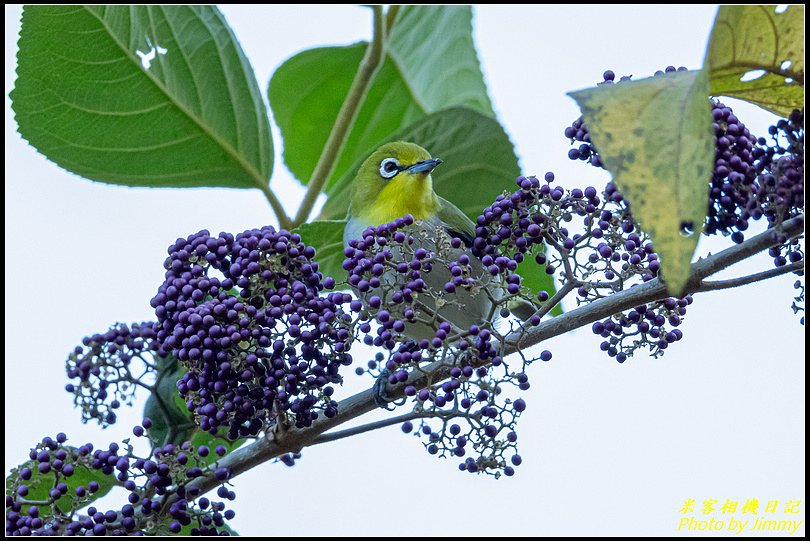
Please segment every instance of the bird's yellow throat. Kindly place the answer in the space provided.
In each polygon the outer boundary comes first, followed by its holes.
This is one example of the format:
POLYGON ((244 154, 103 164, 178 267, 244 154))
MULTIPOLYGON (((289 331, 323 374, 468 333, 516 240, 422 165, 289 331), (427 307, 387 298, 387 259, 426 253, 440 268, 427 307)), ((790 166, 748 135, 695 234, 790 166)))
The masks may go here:
POLYGON ((362 218, 371 224, 377 225, 390 222, 409 213, 417 220, 422 220, 432 217, 438 212, 440 203, 433 190, 432 179, 429 173, 420 173, 412 174, 404 171, 395 177, 380 191, 375 200, 369 204, 359 213, 362 218))

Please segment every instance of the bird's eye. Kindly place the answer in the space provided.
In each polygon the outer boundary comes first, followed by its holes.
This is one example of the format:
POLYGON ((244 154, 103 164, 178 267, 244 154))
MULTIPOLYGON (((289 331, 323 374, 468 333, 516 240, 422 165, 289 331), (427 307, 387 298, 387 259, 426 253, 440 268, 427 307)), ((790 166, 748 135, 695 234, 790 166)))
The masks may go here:
POLYGON ((400 170, 399 163, 395 158, 385 158, 380 164, 380 175, 384 178, 388 179, 392 178, 398 174, 400 170))

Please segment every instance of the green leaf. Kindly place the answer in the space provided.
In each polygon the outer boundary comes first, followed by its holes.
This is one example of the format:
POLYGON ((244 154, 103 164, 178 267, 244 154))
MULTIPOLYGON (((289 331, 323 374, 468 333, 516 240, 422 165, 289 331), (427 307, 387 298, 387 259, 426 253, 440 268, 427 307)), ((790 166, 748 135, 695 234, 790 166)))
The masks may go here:
MULTIPOLYGON (((387 44, 387 54, 365 98, 325 188, 330 194, 354 164, 383 143, 394 139, 394 134, 427 115, 446 107, 463 105, 489 116, 493 115, 472 37, 472 12, 470 6, 403 6, 399 11, 387 44)), ((291 172, 306 185, 310 178, 365 52, 366 43, 344 47, 330 47, 304 51, 285 62, 273 75, 268 90, 269 100, 284 140, 284 160, 291 172)))
POLYGON ((273 149, 267 113, 252 68, 219 10, 209 6, 26 6, 23 12, 16 83, 11 96, 20 134, 44 156, 66 169, 94 181, 134 186, 167 187, 216 186, 236 188, 258 187, 267 183, 272 171, 273 149))
POLYGON ((300 234, 305 244, 312 246, 317 250, 315 259, 319 265, 319 271, 325 276, 331 276, 338 282, 346 282, 347 274, 343 268, 344 254, 343 233, 347 220, 323 220, 303 224, 294 231, 300 234))
MULTIPOLYGON (((74 465, 74 474, 69 477, 59 476, 59 481, 68 484, 68 493, 55 502, 58 509, 63 513, 69 513, 73 508, 75 489, 79 486, 87 487, 91 481, 97 482, 100 489, 93 493, 87 492, 87 496, 82 501, 82 507, 106 495, 116 484, 114 475, 104 475, 101 470, 96 470, 79 461, 68 458, 64 463, 74 465)), ((31 460, 14 469, 6 479, 6 493, 9 494, 21 485, 26 485, 29 490, 26 500, 43 501, 50 499, 49 492, 56 484, 56 476, 54 470, 42 475, 38 469, 38 462, 31 460), (19 471, 27 466, 32 472, 32 479, 25 481, 19 477, 19 471)), ((38 506, 40 515, 44 518, 53 515, 50 506, 38 506)), ((63 446, 70 457, 78 457, 78 449, 71 446, 63 446)), ((27 514, 28 506, 24 506, 23 513, 27 514)))
POLYGON ((411 90, 414 99, 426 111, 430 112, 452 105, 462 105, 494 117, 472 35, 472 10, 470 6, 403 6, 399 11, 387 42, 387 52, 401 72, 403 79, 411 90))
POLYGON ((752 103, 786 118, 795 109, 802 109, 804 105, 804 5, 789 5, 783 12, 773 5, 737 5, 720 7, 712 32, 704 67, 709 71, 711 94, 735 97, 752 103), (762 73, 759 78, 748 79, 762 73))
MULTIPOLYGON (((431 114, 393 135, 391 140, 407 140, 420 145, 429 150, 433 156, 441 158, 444 163, 433 172, 434 188, 438 194, 452 202, 473 219, 502 192, 515 189, 514 181, 520 172, 512 143, 500 124, 493 118, 465 107, 454 107, 431 114)), ((353 165, 336 184, 319 217, 322 220, 344 219, 348 208, 352 181, 360 164, 376 148, 372 147, 358 157, 353 165)))
POLYGON ((571 93, 581 108, 593 143, 620 190, 630 203, 633 215, 642 229, 649 233, 661 262, 663 274, 671 294, 679 295, 690 273, 690 263, 698 238, 697 234, 683 235, 681 225, 689 222, 699 232, 705 220, 707 209, 707 192, 714 161, 714 135, 712 131, 707 77, 704 71, 672 73, 639 81, 629 81, 571 93))
POLYGON ((196 425, 177 389, 176 382, 182 377, 184 370, 178 361, 173 357, 159 359, 158 368, 158 382, 156 391, 148 398, 144 408, 144 416, 152 420, 153 425, 148 431, 151 438, 155 440, 157 446, 162 446, 168 443, 178 444, 187 441, 195 429, 196 425))

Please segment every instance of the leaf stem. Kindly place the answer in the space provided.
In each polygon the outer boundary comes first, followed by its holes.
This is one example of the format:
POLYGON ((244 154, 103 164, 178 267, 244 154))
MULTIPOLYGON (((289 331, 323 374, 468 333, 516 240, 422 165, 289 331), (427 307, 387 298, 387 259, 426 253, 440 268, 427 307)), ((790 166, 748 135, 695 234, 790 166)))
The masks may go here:
POLYGON ((372 39, 360 64, 346 98, 343 103, 308 184, 307 191, 295 217, 292 221, 292 227, 297 227, 308 219, 317 198, 335 167, 337 159, 369 88, 384 58, 385 24, 382 6, 373 5, 373 32, 372 39))
POLYGON ((386 13, 386 34, 389 36, 395 21, 397 15, 401 5, 391 5, 388 9, 386 13))
POLYGON ((257 182, 256 185, 260 189, 271 206, 279 222, 279 228, 289 230, 294 227, 292 219, 287 215, 282 204, 270 187, 268 183, 261 182, 257 182))

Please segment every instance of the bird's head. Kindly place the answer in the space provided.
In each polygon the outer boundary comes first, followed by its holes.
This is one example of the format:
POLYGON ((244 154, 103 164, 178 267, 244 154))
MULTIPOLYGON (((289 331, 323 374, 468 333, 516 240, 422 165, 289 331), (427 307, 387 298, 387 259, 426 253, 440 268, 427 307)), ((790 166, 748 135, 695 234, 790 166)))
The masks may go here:
POLYGON ((416 144, 405 142, 391 142, 382 146, 370 155, 361 166, 353 183, 350 213, 373 225, 389 222, 409 213, 417 219, 425 219, 434 215, 439 207, 439 200, 433 189, 431 171, 443 161, 432 157, 428 151, 416 144))

